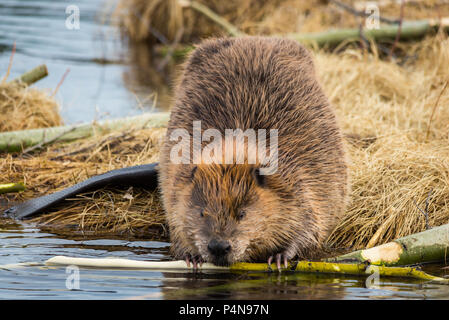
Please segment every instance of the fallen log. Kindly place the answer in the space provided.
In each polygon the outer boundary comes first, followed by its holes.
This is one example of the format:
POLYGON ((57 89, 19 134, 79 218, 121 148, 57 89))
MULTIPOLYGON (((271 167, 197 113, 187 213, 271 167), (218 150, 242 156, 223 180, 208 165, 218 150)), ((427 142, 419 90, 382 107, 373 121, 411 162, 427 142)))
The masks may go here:
POLYGON ((19 77, 11 81, 15 82, 19 82, 24 83, 29 86, 30 85, 34 83, 47 76, 48 72, 47 68, 45 64, 43 64, 23 74, 19 77))
MULTIPOLYGON (((367 40, 378 41, 394 40, 398 33, 399 28, 401 28, 401 40, 404 40, 423 37, 430 32, 435 31, 439 28, 449 29, 449 18, 444 18, 440 20, 432 20, 412 21, 404 22, 401 27, 398 25, 391 25, 383 26, 378 29, 363 29, 363 35, 367 40)), ((320 47, 325 46, 335 46, 345 41, 348 42, 361 40, 360 28, 350 29, 339 29, 322 32, 310 33, 300 33, 286 34, 285 37, 292 39, 305 44, 315 44, 320 47)))
POLYGON ((422 263, 446 261, 449 257, 449 223, 432 229, 400 238, 382 245, 367 249, 360 250, 333 258, 326 259, 325 261, 339 263, 347 262, 352 263, 369 263, 373 265, 390 266, 399 266, 419 264, 422 263))
MULTIPOLYGON (((378 7, 380 8, 395 5, 399 5, 401 4, 401 0, 377 0, 374 4, 378 7)), ((356 9, 360 10, 364 10, 368 4, 372 4, 373 2, 369 0, 364 0, 366 1, 358 1, 353 4, 356 9)), ((426 4, 426 0, 408 0, 406 5, 417 5, 426 4)), ((435 9, 437 9, 439 5, 440 6, 449 4, 449 0, 438 0, 433 3, 435 9)))
MULTIPOLYGON (((383 26, 378 29, 363 29, 363 36, 365 39, 377 42, 384 41, 394 41, 398 33, 398 29, 401 28, 400 36, 402 40, 421 38, 430 33, 435 31, 439 28, 449 30, 449 17, 438 20, 428 20, 403 22, 402 26, 396 25, 391 25, 383 26)), ((316 45, 319 47, 323 47, 327 46, 332 47, 336 46, 344 42, 352 42, 361 40, 360 28, 349 29, 338 29, 313 33, 300 33, 280 34, 275 36, 279 37, 283 37, 295 40, 306 45, 316 45)), ((175 48, 171 48, 172 55, 175 59, 179 59, 185 56, 194 49, 194 46, 188 45, 179 45, 175 48)), ((168 54, 169 50, 167 46, 161 46, 156 47, 157 54, 164 56, 168 54)))
POLYGON ((92 136, 95 133, 104 134, 115 131, 129 130, 131 128, 137 128, 164 127, 168 121, 169 117, 169 112, 159 113, 148 113, 132 117, 76 125, 17 131, 0 133, 0 152, 19 152, 28 147, 40 144, 45 144, 51 142, 71 141, 92 136))

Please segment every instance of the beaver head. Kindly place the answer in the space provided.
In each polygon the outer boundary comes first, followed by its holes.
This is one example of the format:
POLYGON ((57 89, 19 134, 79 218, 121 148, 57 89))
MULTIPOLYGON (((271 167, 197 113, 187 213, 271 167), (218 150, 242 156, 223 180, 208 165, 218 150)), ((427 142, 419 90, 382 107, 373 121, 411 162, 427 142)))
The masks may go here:
MULTIPOLYGON (((297 211, 297 203, 288 187, 282 184, 280 179, 275 175, 261 175, 260 169, 254 165, 244 164, 220 165, 216 164, 190 165, 189 170, 182 169, 181 172, 190 172, 177 182, 183 184, 183 191, 178 195, 175 210, 183 219, 178 219, 178 227, 171 229, 172 235, 181 246, 175 246, 175 254, 179 256, 191 255, 198 257, 203 261, 211 262, 217 265, 228 265, 238 261, 260 261, 268 259, 272 255, 286 250, 295 237, 295 230, 297 226, 292 215, 292 210, 297 211)), ((307 219, 298 219, 302 222, 307 219)))

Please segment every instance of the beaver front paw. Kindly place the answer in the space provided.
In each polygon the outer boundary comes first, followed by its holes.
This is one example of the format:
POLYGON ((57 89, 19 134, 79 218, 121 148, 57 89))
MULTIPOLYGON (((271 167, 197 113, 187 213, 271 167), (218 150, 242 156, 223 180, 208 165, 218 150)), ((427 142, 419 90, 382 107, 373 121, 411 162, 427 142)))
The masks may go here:
MULTIPOLYGON (((281 262, 283 259, 283 263, 286 270, 288 266, 288 257, 286 252, 282 252, 284 253, 280 253, 276 254, 276 265, 278 270, 281 271, 281 262)), ((271 264, 274 257, 275 256, 271 256, 268 258, 268 262, 267 262, 270 268, 271 268, 271 264)))
POLYGON ((198 266, 201 267, 204 261, 203 260, 201 256, 197 255, 192 257, 189 253, 185 257, 185 261, 187 265, 188 268, 190 268, 190 262, 192 262, 193 266, 193 270, 196 271, 198 270, 198 266))

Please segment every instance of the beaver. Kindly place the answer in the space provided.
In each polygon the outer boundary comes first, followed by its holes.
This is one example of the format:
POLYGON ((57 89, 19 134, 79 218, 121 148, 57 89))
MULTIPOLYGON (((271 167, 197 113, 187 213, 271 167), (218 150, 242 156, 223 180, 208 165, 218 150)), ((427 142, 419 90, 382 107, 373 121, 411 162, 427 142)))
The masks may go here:
MULTIPOLYGON (((218 38, 205 40, 196 47, 184 64, 175 88, 174 103, 161 151, 159 167, 159 184, 171 240, 171 251, 175 258, 185 259, 188 265, 192 262, 195 269, 201 262, 210 262, 219 265, 227 265, 240 261, 253 262, 266 261, 270 264, 275 260, 278 270, 287 266, 287 261, 296 257, 302 259, 309 257, 320 248, 344 211, 349 189, 346 154, 334 111, 316 78, 313 61, 309 52, 296 41, 281 38, 248 36, 239 38, 218 38), (277 130, 276 162, 275 171, 262 174, 265 163, 259 159, 250 163, 246 152, 242 163, 231 157, 232 162, 208 161, 190 159, 195 145, 195 122, 201 124, 201 134, 212 128, 223 135, 230 129, 277 130), (179 146, 181 135, 172 135, 180 130, 184 132, 189 148, 181 152, 179 146), (173 161, 173 155, 180 156, 183 161, 173 161)), ((262 152, 261 158, 273 158, 262 152)), ((231 145, 233 151, 238 144, 234 141, 231 145)), ((203 147, 205 142, 200 140, 199 146, 203 147)), ((243 144, 249 146, 248 138, 243 144)))

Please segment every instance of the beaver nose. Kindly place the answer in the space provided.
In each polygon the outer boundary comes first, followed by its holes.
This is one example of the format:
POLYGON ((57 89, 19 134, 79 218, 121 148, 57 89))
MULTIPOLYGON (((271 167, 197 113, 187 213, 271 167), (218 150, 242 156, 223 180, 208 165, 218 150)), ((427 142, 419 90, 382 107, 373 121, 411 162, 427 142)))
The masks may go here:
POLYGON ((227 254, 231 250, 231 246, 229 242, 227 241, 219 241, 215 239, 213 239, 209 242, 208 247, 208 249, 211 254, 215 256, 223 256, 227 254))

